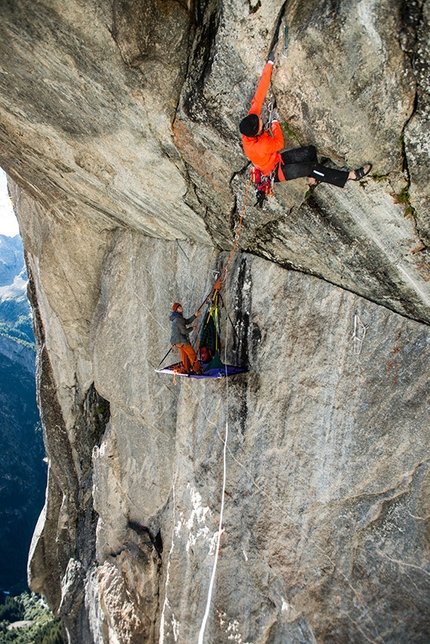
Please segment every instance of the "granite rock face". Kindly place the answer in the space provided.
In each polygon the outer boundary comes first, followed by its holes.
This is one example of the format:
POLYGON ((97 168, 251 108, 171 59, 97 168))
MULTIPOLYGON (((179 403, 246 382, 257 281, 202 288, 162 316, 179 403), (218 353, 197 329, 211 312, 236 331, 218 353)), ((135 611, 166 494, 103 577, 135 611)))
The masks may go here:
POLYGON ((225 249, 230 247, 246 182, 245 162, 236 125, 247 110, 274 35, 279 33, 279 51, 269 99, 276 99, 288 147, 312 143, 330 163, 346 168, 372 161, 376 187, 372 179, 348 185, 347 195, 319 186, 310 205, 306 200, 305 179, 278 187, 263 216, 249 204, 249 217, 259 225, 258 237, 242 241, 242 248, 323 278, 415 318, 429 322, 427 179, 427 80, 426 67, 428 3, 378 2, 371 0, 308 3, 306 11, 297 3, 192 3, 156 1, 142 5, 132 2, 69 4, 66 8, 51 2, 28 3, 24 0, 2 4, 2 71, 0 75, 1 163, 9 175, 40 203, 68 220, 76 211, 105 222, 106 227, 127 226, 151 236, 167 239, 187 239, 225 249), (315 218, 327 224, 325 201, 330 201, 329 214, 343 213, 329 237, 346 244, 360 266, 360 278, 355 268, 347 276, 339 266, 337 244, 325 246, 325 263, 315 262, 313 247, 322 232, 315 218), (284 244, 273 256, 262 241, 267 223, 273 239, 297 217, 292 235, 298 238, 293 247, 284 244), (365 210, 369 221, 351 242, 350 231, 365 210), (390 224, 380 229, 379 210, 386 211, 390 224), (403 231, 400 241, 395 232, 399 226, 403 231), (284 45, 288 27, 288 50, 284 45))
POLYGON ((26 251, 38 346, 38 390, 49 468, 47 500, 33 539, 29 568, 32 589, 43 593, 61 617, 69 643, 197 642, 207 613, 203 642, 269 644, 292 642, 425 642, 428 638, 429 555, 428 392, 430 300, 428 257, 428 191, 426 57, 429 4, 363 0, 296 2, 127 2, 2 2, 0 97, 0 164, 7 170, 26 251), (288 147, 313 143, 329 164, 348 169, 372 160, 374 176, 339 189, 320 184, 309 197, 304 178, 278 186, 262 211, 248 194, 242 231, 223 286, 223 337, 227 360, 250 370, 229 380, 197 381, 154 373, 169 344, 171 303, 182 300, 187 315, 198 309, 231 251, 245 197, 247 174, 236 123, 246 113, 269 50, 277 35, 280 42, 269 99, 276 100, 288 147), (206 609, 218 535, 221 543, 212 600, 206 609), (228 429, 224 510, 220 536, 224 441, 228 429))

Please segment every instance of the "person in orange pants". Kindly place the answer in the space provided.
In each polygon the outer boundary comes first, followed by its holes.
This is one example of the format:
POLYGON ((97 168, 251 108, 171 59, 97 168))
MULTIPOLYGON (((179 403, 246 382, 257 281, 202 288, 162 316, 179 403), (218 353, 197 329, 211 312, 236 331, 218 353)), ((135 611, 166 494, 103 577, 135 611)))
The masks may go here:
POLYGON ((172 312, 170 319, 172 323, 171 344, 177 346, 178 348, 185 372, 202 373, 202 370, 197 355, 189 341, 189 335, 196 326, 187 327, 199 316, 199 310, 189 318, 184 318, 182 305, 177 302, 172 305, 172 312))

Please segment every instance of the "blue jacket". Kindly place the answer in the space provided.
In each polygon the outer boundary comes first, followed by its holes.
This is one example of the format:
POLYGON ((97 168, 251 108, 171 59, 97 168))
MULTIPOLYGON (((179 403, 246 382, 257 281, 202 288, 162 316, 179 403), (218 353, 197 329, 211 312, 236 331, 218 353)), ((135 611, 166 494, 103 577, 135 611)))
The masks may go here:
POLYGON ((188 335, 192 332, 192 328, 188 329, 186 325, 191 324, 196 318, 195 314, 188 318, 184 318, 182 314, 177 311, 171 314, 170 319, 172 323, 172 331, 170 341, 173 344, 189 344, 189 339, 188 335))

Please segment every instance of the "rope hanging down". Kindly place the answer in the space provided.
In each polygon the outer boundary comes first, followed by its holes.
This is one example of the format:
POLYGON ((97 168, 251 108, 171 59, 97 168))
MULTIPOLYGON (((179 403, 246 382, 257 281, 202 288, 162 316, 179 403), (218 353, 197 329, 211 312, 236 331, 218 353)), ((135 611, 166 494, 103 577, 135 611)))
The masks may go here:
MULTIPOLYGON (((215 551, 213 568, 210 581, 206 606, 204 615, 199 633, 198 644, 203 644, 203 640, 211 604, 220 547, 221 537, 223 530, 223 520, 227 471, 227 451, 229 428, 228 420, 229 408, 229 399, 228 378, 226 378, 226 398, 225 419, 226 417, 223 453, 223 480, 221 498, 221 504, 216 547, 215 551)), ((238 246, 249 188, 252 180, 252 176, 248 182, 240 215, 238 227, 236 233, 234 244, 227 262, 224 268, 222 269, 221 274, 202 306, 206 303, 214 291, 220 290, 221 284, 225 282, 227 271, 238 246)), ((227 338, 224 349, 225 353, 224 361, 227 365, 227 356, 226 352, 227 344, 227 338)))
MULTIPOLYGON (((199 313, 214 294, 214 293, 219 292, 223 283, 225 283, 228 269, 236 252, 240 237, 243 221, 249 190, 252 180, 252 175, 251 175, 247 184, 241 210, 237 229, 232 249, 229 256, 226 264, 222 269, 218 278, 206 297, 198 309, 196 313, 199 313)), ((157 368, 156 371, 158 371, 163 363, 171 352, 173 348, 170 348, 162 359, 157 368)))
POLYGON ((198 309, 198 313, 202 309, 211 297, 215 290, 220 290, 221 286, 225 281, 227 272, 237 248, 241 232, 243 222, 243 218, 250 186, 252 181, 252 175, 249 179, 246 189, 243 202, 238 225, 232 250, 226 264, 223 268, 219 277, 199 308, 198 309))
POLYGON ((224 283, 226 279, 226 274, 237 248, 240 236, 246 204, 250 186, 252 181, 252 176, 250 176, 246 189, 241 211, 239 221, 238 227, 236 233, 234 244, 232 249, 228 260, 224 268, 222 269, 220 278, 222 283, 224 283))
MULTIPOLYGON (((216 545, 213 568, 210 581, 208 592, 206 607, 199 634, 198 644, 203 644, 203 640, 211 604, 219 553, 222 533, 224 532, 223 525, 224 506, 227 472, 227 449, 229 429, 228 419, 229 409, 229 397, 228 378, 226 378, 226 396, 225 419, 226 419, 223 452, 223 480, 221 498, 221 504, 216 545)), ((227 340, 225 346, 225 364, 227 361, 227 353, 226 355, 227 340)))

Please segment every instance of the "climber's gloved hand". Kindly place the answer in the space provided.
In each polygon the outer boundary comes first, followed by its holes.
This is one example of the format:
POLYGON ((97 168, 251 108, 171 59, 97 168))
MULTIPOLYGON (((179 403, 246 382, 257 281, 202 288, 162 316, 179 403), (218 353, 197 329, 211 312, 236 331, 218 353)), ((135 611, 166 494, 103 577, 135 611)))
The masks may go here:
POLYGON ((279 122, 280 120, 279 115, 274 109, 271 114, 270 122, 277 121, 279 122))

